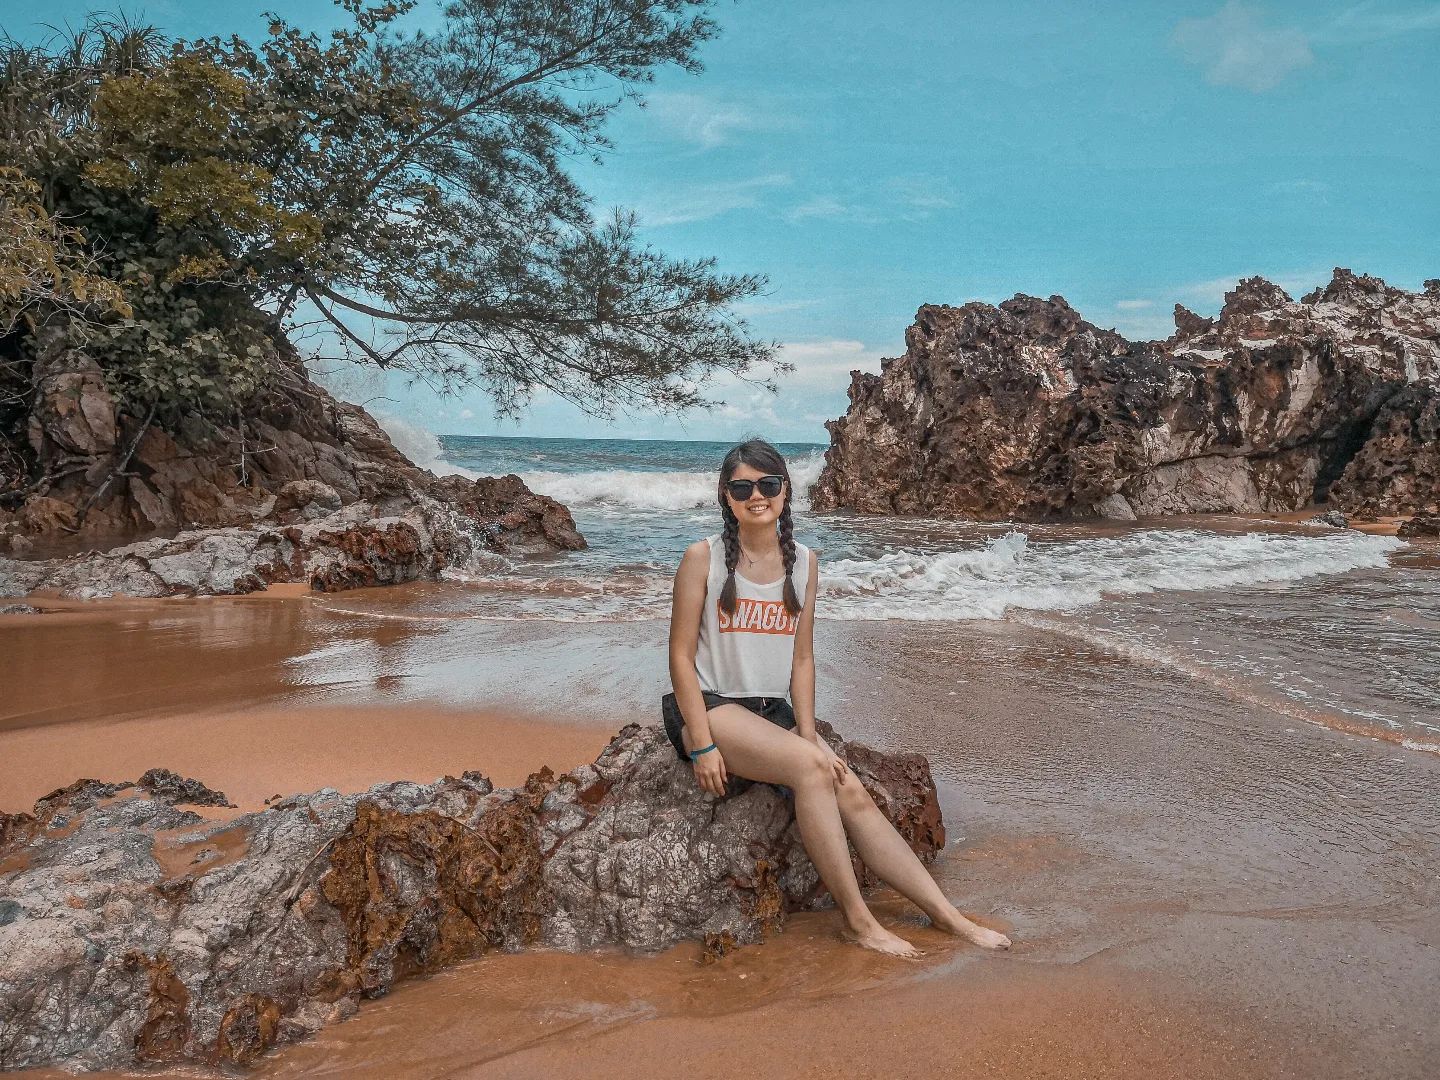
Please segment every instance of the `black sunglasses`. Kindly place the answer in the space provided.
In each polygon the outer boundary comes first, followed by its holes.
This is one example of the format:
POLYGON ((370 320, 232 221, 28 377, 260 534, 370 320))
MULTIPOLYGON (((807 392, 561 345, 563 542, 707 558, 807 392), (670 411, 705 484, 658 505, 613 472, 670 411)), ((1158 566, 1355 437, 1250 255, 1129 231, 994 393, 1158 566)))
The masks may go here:
POLYGON ((761 495, 766 498, 773 498, 781 493, 784 481, 782 476, 772 474, 760 477, 758 480, 734 479, 727 481, 726 486, 730 495, 738 501, 746 501, 750 499, 753 489, 758 486, 761 495))

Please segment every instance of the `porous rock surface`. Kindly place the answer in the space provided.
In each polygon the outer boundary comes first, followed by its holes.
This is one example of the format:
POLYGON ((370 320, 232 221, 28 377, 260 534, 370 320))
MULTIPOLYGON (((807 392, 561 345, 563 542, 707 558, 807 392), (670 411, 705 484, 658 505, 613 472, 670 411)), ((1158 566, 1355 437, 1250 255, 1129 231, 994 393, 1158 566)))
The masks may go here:
POLYGON ((1167 340, 1135 343, 1085 320, 1062 298, 1017 297, 999 304, 925 305, 907 331, 905 355, 882 361, 882 374, 852 373, 847 415, 827 423, 832 443, 811 497, 814 508, 956 516, 1103 516, 1119 518, 1183 513, 1295 511, 1317 502, 1360 514, 1397 514, 1440 501, 1440 279, 1416 294, 1337 267, 1331 283, 1297 301, 1261 277, 1239 282, 1214 320, 1175 307, 1176 333, 1167 340))
POLYGON ((1397 535, 1403 538, 1440 538, 1440 511, 1431 510, 1419 512, 1398 526, 1397 535))
POLYGON ((0 462, 26 459, 33 478, 0 475, 0 550, 21 558, 0 558, 0 596, 16 596, 42 589, 80 598, 107 595, 156 596, 246 593, 276 582, 299 582, 324 591, 408 581, 500 556, 539 554, 585 547, 566 507, 528 489, 517 475, 489 478, 438 477, 407 460, 373 418, 358 406, 338 401, 309 379, 287 343, 278 339, 276 364, 285 365, 290 381, 259 399, 252 414, 228 426, 186 422, 173 432, 124 413, 94 360, 48 331, 34 366, 35 389, 23 455, 14 447, 0 462), (38 558, 60 545, 60 558, 38 558))
MULTIPOLYGON (((800 843, 790 801, 771 786, 742 781, 723 799, 701 791, 659 727, 628 724, 593 763, 557 777, 544 768, 518 788, 498 789, 476 772, 424 784, 399 781, 347 796, 330 789, 291 797, 229 821, 206 822, 184 802, 224 803, 223 794, 157 769, 134 785, 80 781, 39 801, 33 815, 0 816, 0 1069, 51 1064, 73 1069, 140 1066, 179 1061, 246 1064, 274 1046, 354 1013, 361 998, 383 995, 396 981, 490 951, 545 946, 573 951, 608 945, 648 952, 688 939, 703 940, 709 953, 758 940, 782 926, 787 912, 831 903, 800 843)), ((929 862, 945 846, 944 830, 928 765, 921 755, 886 755, 840 739, 821 721, 820 730, 922 858, 929 862)))

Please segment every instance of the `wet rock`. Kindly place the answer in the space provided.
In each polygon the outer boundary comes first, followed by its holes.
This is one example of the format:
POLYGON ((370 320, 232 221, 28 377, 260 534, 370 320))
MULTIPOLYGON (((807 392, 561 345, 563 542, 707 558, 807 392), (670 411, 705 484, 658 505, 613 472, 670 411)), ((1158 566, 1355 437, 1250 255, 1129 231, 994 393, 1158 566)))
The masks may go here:
POLYGON ((176 975, 173 962, 165 956, 150 957, 140 952, 130 952, 124 957, 123 966, 126 972, 143 972, 148 984, 145 994, 146 1016, 134 1038, 134 1059, 137 1064, 147 1065, 173 1062, 183 1057, 191 1035, 189 1020, 190 995, 185 985, 176 975))
MULTIPOLYGON (((124 1068, 180 1060, 245 1064, 275 1044, 303 1037, 404 980, 495 949, 620 947, 648 952, 693 939, 715 956, 780 930, 789 912, 831 904, 801 845, 790 802, 771 785, 755 784, 719 800, 701 791, 659 727, 624 727, 594 762, 557 777, 545 768, 517 788, 497 789, 476 772, 424 785, 402 781, 348 796, 329 789, 290 797, 228 822, 206 822, 155 793, 182 799, 209 788, 169 774, 150 773, 153 789, 82 780, 37 802, 34 813, 0 821, 0 857, 17 869, 0 878, 0 1067, 124 1068), (228 858, 166 862, 165 845, 232 851, 228 858)), ((817 725, 923 860, 932 861, 946 840, 928 764, 919 755, 885 755, 841 740, 824 724, 817 725)))
POLYGON ((1368 516, 1395 515, 1435 503, 1440 497, 1440 396, 1433 384, 1420 382, 1402 387, 1385 398, 1364 432, 1364 440, 1332 488, 1330 499, 1368 516))
POLYGON ((249 1065, 275 1044, 279 1035, 281 1010, 277 1002, 265 995, 252 993, 243 996, 227 1010, 221 1020, 216 1041, 215 1056, 222 1061, 237 1065, 249 1065))
POLYGON ((1000 304, 925 305, 906 334, 906 353, 882 362, 882 374, 854 373, 847 415, 826 424, 832 438, 824 470, 810 493, 815 509, 992 517, 1103 516, 1121 518, 1200 512, 1289 512, 1320 501, 1344 511, 1389 515, 1433 503, 1440 494, 1440 292, 1411 292, 1339 268, 1329 284, 1298 301, 1262 278, 1245 279, 1228 293, 1218 318, 1205 320, 1177 304, 1175 335, 1164 341, 1134 343, 1084 320, 1062 299, 1019 296, 1000 304))
POLYGON ((138 786, 146 790, 155 797, 173 804, 181 804, 224 807, 235 807, 223 793, 214 790, 197 780, 182 777, 168 769, 158 768, 147 771, 138 782, 138 786))
POLYGON ((1399 526, 1396 534, 1403 538, 1417 538, 1440 537, 1440 511, 1426 510, 1417 513, 1399 526))
POLYGON ((313 522, 288 526, 257 525, 183 532, 174 537, 145 540, 112 549, 52 560, 0 560, 0 596, 22 596, 43 588, 64 596, 85 598, 118 594, 147 597, 245 594, 275 583, 302 583, 324 592, 434 578, 447 567, 462 567, 484 553, 541 552, 585 546, 564 506, 524 489, 517 477, 502 477, 463 482, 480 491, 471 507, 505 504, 509 510, 496 517, 434 498, 423 488, 409 486, 400 494, 375 502, 352 503, 313 522))
POLYGON ((1337 510, 1332 510, 1308 519, 1307 523, 1327 526, 1342 529, 1348 528, 1348 520, 1344 514, 1337 510))
MULTIPOLYGON (((476 554, 532 555, 585 547, 566 507, 528 490, 518 476, 473 480, 436 476, 407 460, 363 408, 338 401, 308 379, 299 358, 283 339, 276 339, 274 364, 290 369, 291 379, 255 402, 239 426, 215 425, 193 416, 166 430, 119 411, 94 360, 67 346, 60 330, 46 328, 34 366, 37 390, 29 427, 30 477, 0 476, 0 551, 22 557, 60 542, 70 547, 87 542, 100 551, 25 566, 0 558, 0 596, 41 587, 90 596, 132 591, 145 596, 246 592, 276 581, 309 581, 318 589, 337 589, 433 577, 446 567, 462 567, 476 554)), ((19 460, 22 448, 0 446, 0 461, 19 460)))
POLYGON ((299 510, 306 519, 313 519, 338 510, 343 504, 342 498, 334 488, 320 481, 307 479, 291 481, 282 487, 276 497, 272 512, 277 515, 299 510))
POLYGON ((68 455, 107 456, 115 451, 119 435, 117 403, 108 388, 102 370, 96 362, 82 351, 69 347, 63 324, 51 322, 38 332, 37 353, 32 372, 34 397, 29 420, 28 437, 32 449, 40 456, 68 455))
POLYGON ((38 496, 26 502, 14 516, 14 524, 26 532, 41 535, 55 535, 73 529, 79 512, 75 506, 60 499, 38 496))

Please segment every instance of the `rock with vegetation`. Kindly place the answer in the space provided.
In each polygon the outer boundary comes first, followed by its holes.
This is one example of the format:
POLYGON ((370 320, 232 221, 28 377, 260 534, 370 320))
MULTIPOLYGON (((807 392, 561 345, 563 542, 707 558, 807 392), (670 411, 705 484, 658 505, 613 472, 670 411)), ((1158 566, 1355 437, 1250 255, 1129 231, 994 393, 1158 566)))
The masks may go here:
POLYGON ((496 556, 525 556, 584 547, 567 508, 529 490, 517 476, 473 479, 437 476, 410 463, 363 408, 338 401, 308 379, 292 354, 290 384, 268 390, 254 404, 254 413, 233 426, 184 425, 174 434, 126 419, 84 358, 71 348, 57 368, 80 377, 36 397, 29 428, 34 459, 47 482, 35 487, 10 515, 0 511, 0 549, 25 558, 0 559, 0 597, 42 590, 83 597, 122 593, 134 596, 213 595, 251 592, 277 582, 298 582, 325 591, 433 578, 447 568, 482 565, 496 556), (102 547, 41 559, 47 548, 84 541, 102 547), (147 538, 106 548, 103 541, 137 534, 147 538))
MULTIPOLYGON (((224 805, 224 795, 157 769, 133 785, 80 781, 39 801, 32 815, 0 816, 0 1068, 52 1065, 70 1069, 131 1068, 173 1063, 248 1064, 272 1046, 306 1036, 404 979, 495 950, 613 946, 649 953, 691 939, 713 954, 779 931, 789 912, 832 904, 799 841, 790 800, 769 785, 743 782, 721 799, 701 791, 659 726, 626 725, 594 762, 557 777, 545 768, 517 788, 498 789, 476 772, 428 783, 391 783, 355 795, 326 790, 279 800, 261 811, 209 822, 184 805, 224 805)), ((920 856, 928 862, 945 846, 945 833, 928 764, 919 754, 886 755, 840 739, 823 721, 817 726, 920 856)))
MULTIPOLYGON (((471 487, 419 477, 359 409, 334 402, 310 381, 307 364, 353 362, 410 377, 441 391, 481 390, 504 416, 518 415, 536 390, 554 394, 602 417, 623 409, 668 412, 706 403, 699 389, 718 371, 742 376, 775 355, 774 343, 754 339, 730 306, 763 290, 762 277, 715 274, 712 260, 672 260, 635 240, 636 217, 621 211, 597 223, 588 197, 563 169, 568 152, 609 147, 603 124, 620 101, 574 91, 604 83, 633 98, 664 64, 699 72, 696 47, 717 32, 704 0, 551 0, 525 5, 450 5, 424 34, 403 32, 414 3, 343 2, 345 24, 322 38, 274 18, 260 42, 234 37, 168 42, 155 29, 94 17, 68 38, 33 46, 0 36, 0 545, 19 555, 168 536, 184 547, 147 548, 120 558, 134 569, 196 548, 190 530, 272 528, 243 542, 266 549, 259 565, 287 565, 339 581, 332 550, 404 547, 417 567, 452 543, 435 526, 447 504, 509 544, 516 532, 573 545, 573 527, 525 492, 501 506, 508 484, 471 487)), ((378 581, 412 576, 412 569, 383 570, 366 557, 378 581)), ((161 574, 152 590, 184 590, 161 574)))
POLYGON ((1260 277, 1242 281, 1228 295, 1217 319, 1203 318, 1176 306, 1176 333, 1167 340, 1135 343, 1086 321, 1062 299, 1018 296, 1000 305, 923 306, 906 334, 906 354, 882 361, 882 374, 853 373, 848 413, 827 425, 832 441, 811 501, 819 509, 846 507, 864 512, 1004 517, 1099 516, 1119 518, 1183 513, 1296 511, 1319 502, 1352 514, 1393 514, 1434 502, 1440 493, 1440 280, 1416 294, 1337 268, 1330 283, 1297 301, 1260 277))

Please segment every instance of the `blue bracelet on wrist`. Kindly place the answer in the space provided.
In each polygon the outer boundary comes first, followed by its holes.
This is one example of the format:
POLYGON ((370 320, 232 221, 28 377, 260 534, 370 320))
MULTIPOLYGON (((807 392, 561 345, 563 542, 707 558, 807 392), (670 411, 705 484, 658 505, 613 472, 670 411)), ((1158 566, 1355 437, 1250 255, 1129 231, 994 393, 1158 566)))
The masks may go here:
POLYGON ((713 742, 706 747, 689 752, 689 756, 693 763, 700 755, 718 747, 713 742))

